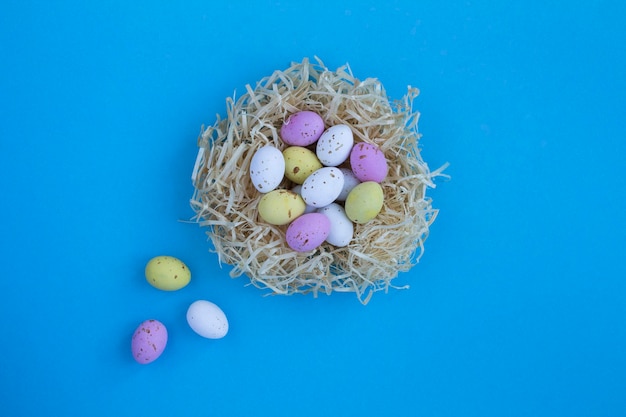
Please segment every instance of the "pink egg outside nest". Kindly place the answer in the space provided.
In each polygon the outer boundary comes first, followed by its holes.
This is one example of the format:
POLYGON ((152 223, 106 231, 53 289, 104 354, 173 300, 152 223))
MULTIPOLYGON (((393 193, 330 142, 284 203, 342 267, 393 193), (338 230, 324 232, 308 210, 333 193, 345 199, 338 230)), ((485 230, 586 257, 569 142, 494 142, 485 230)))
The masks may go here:
POLYGON ((312 213, 304 214, 293 221, 289 226, 286 232, 286 241, 290 248, 298 252, 307 252, 317 248, 325 241, 329 234, 331 225, 330 220, 324 215, 316 212, 312 213))
POLYGON ((280 133, 281 138, 285 144, 305 147, 317 141, 324 131, 324 122, 320 115, 312 111, 301 111, 291 115, 285 119, 281 128, 280 133))
POLYGON ((139 325, 132 336, 131 349, 134 359, 141 364, 148 364, 156 360, 163 352, 166 346, 168 338, 168 333, 166 327, 158 320, 151 319, 143 322, 139 325))
POLYGON ((362 142, 355 145, 352 149, 350 156, 350 162, 351 168, 354 174, 361 182, 372 181, 380 183, 384 180, 388 172, 388 165, 384 154, 380 148, 374 144, 362 142))

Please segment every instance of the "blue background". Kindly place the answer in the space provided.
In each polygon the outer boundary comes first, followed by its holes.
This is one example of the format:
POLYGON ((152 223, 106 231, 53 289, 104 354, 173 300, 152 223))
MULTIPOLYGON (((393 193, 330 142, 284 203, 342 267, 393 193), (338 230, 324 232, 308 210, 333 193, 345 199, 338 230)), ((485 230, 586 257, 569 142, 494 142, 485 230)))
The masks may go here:
POLYGON ((0 9, 0 168, 2 258, 0 284, 0 416, 317 416, 321 415, 520 416, 626 416, 626 270, 624 262, 625 209, 626 3, 617 0, 577 2, 412 1, 311 3, 288 1, 229 2, 88 2, 4 0, 0 9), (225 112, 225 98, 290 63, 316 54, 332 69, 348 62, 358 78, 379 77, 391 98, 402 98, 408 84, 419 87, 423 157, 432 169, 450 161, 449 180, 440 179, 430 195, 441 212, 431 230, 422 262, 395 282, 411 289, 376 294, 366 307, 352 295, 265 297, 244 278, 230 280, 227 267, 220 269, 203 230, 190 222, 191 175, 200 128, 225 112), (193 270, 191 285, 175 293, 160 292, 146 284, 142 271, 148 259, 161 253, 179 257, 193 270), (147 367, 136 364, 129 353, 133 328, 146 318, 158 318, 168 326, 171 338, 162 358, 147 367), (209 299, 224 308, 232 326, 226 338, 214 342, 196 336, 185 323, 186 307, 196 299, 209 299))

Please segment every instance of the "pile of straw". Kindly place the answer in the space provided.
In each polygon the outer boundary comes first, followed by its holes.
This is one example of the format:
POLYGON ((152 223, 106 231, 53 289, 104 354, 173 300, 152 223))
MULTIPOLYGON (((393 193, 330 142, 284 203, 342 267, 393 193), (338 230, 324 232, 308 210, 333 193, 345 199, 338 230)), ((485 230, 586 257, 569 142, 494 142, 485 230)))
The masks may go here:
MULTIPOLYGON (((427 187, 434 187, 433 178, 441 173, 442 168, 431 173, 421 158, 418 146, 419 135, 417 128, 419 113, 413 110, 413 101, 419 92, 410 86, 403 100, 391 104, 381 83, 375 78, 356 79, 347 65, 330 72, 320 60, 313 64, 306 59, 257 82, 254 88, 248 85, 242 97, 226 99, 227 116, 224 120, 218 116, 214 125, 202 130, 198 141, 199 151, 192 177, 196 189, 190 203, 196 214, 193 220, 205 227, 221 263, 232 265, 231 278, 246 274, 254 286, 271 290, 274 294, 354 292, 362 303, 367 303, 374 292, 394 287, 391 282, 401 272, 409 270, 421 257, 430 226, 438 213, 425 194, 427 187), (286 226, 274 226, 263 222, 258 215, 257 204, 261 196, 249 179, 249 167, 252 156, 258 148, 270 144, 282 150, 285 146, 279 136, 280 127, 287 116, 300 110, 311 110, 322 116, 327 127, 338 124, 351 125, 356 142, 375 143, 385 153, 389 166, 388 177, 381 183, 385 198, 381 213, 373 220, 365 224, 355 224, 355 235, 348 247, 338 248, 326 243, 310 253, 298 253, 288 247, 285 240, 286 226)), ((291 188, 292 184, 285 179, 280 188, 291 188)))

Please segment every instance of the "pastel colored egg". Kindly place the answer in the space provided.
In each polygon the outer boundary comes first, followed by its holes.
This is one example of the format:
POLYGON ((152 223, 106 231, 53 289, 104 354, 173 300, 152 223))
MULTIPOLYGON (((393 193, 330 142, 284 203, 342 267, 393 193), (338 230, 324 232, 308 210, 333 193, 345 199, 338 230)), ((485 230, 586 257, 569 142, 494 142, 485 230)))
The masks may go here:
POLYGON ((355 223, 365 223, 375 218, 380 212, 382 208, 384 200, 384 194, 382 188, 379 183, 372 181, 367 181, 356 186, 349 194, 345 202, 345 209, 347 217, 355 223))
MULTIPOLYGON (((318 209, 305 203, 305 210, 303 214, 314 212, 318 209)), ((293 192, 301 196, 301 193, 302 185, 296 185, 290 190, 293 192)))
POLYGON ((336 200, 339 201, 345 201, 349 193, 354 187, 360 183, 359 179, 356 177, 350 168, 340 168, 340 170, 344 175, 344 184, 340 193, 336 200))
POLYGON ((229 323, 225 314, 217 305, 209 301, 203 300, 197 300, 190 305, 187 311, 186 317, 188 324, 195 333, 205 338, 212 339, 218 339, 222 338, 228 333, 229 327, 229 323))
POLYGON ((353 146, 350 156, 350 161, 351 167, 356 177, 362 182, 371 181, 379 182, 383 181, 387 174, 388 170, 387 162, 384 154, 380 148, 374 144, 361 142, 353 146))
POLYGON ((298 252, 307 252, 317 248, 323 243, 328 236, 331 226, 330 221, 325 215, 318 213, 309 213, 301 216, 292 222, 287 229, 286 234, 286 241, 290 248, 298 252))
POLYGON ((258 205, 258 212, 262 220, 270 224, 277 225, 286 225, 304 213, 306 206, 304 201, 300 195, 289 190, 278 189, 265 194, 260 199, 258 205))
POLYGON ((283 179, 285 168, 285 162, 281 151, 275 147, 270 145, 266 145, 258 149, 252 157, 250 165, 250 178, 255 188, 262 193, 266 193, 276 189, 283 179))
POLYGON ((306 148, 298 146, 292 146, 287 148, 283 151, 283 155, 285 162, 285 175, 288 179, 297 184, 302 184, 306 178, 318 169, 322 168, 322 164, 314 152, 306 148))
POLYGON ((280 135, 283 142, 289 145, 302 146, 307 146, 317 141, 324 131, 324 122, 320 115, 311 111, 301 111, 291 115, 284 121, 280 131, 280 135))
POLYGON ((166 291, 174 291, 182 288, 189 284, 191 277, 191 273, 189 269, 181 260, 171 256, 158 256, 150 259, 145 268, 145 276, 148 283, 158 289, 166 291))
POLYGON ((143 322, 137 327, 132 337, 131 346, 131 351, 134 359, 141 364, 148 364, 156 360, 163 352, 166 346, 168 338, 168 333, 166 327, 158 320, 151 319, 143 322))
POLYGON ((343 174, 339 168, 333 167, 323 167, 312 174, 306 179, 302 185, 301 194, 306 204, 318 208, 323 207, 335 201, 341 192, 344 182, 343 174))
POLYGON ((337 166, 346 161, 349 156, 354 143, 352 129, 347 125, 341 124, 332 126, 325 131, 320 137, 316 146, 316 155, 323 165, 328 166, 337 166))
POLYGON ((351 220, 346 215, 343 207, 336 203, 332 203, 325 207, 318 209, 317 212, 326 216, 330 222, 330 231, 325 241, 337 247, 344 247, 348 245, 353 238, 354 226, 351 220))

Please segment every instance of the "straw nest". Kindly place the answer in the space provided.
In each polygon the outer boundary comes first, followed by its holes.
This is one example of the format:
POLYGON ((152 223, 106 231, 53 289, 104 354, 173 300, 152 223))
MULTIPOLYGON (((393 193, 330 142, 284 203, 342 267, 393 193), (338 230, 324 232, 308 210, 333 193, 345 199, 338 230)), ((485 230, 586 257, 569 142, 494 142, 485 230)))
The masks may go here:
MULTIPOLYGON (((306 59, 260 80, 253 89, 249 84, 241 97, 226 99, 227 117, 223 119, 218 115, 215 124, 201 131, 198 141, 199 151, 192 177, 195 189, 190 203, 196 214, 193 220, 205 227, 221 263, 232 265, 231 278, 246 274, 254 286, 270 290, 274 294, 354 292, 362 303, 367 303, 374 292, 398 287, 391 284, 400 272, 408 271, 421 257, 430 226, 437 214, 425 192, 427 188, 434 187, 433 178, 441 174, 442 168, 432 173, 419 155, 417 126, 419 113, 413 109, 413 101, 419 92, 410 86, 402 100, 391 103, 380 81, 374 78, 356 79, 347 65, 330 72, 318 58, 314 64, 306 59), (365 224, 355 224, 354 238, 347 247, 338 248, 326 243, 310 253, 298 253, 288 247, 285 240, 286 226, 275 226, 264 223, 258 216, 257 204, 261 196, 249 179, 249 167, 252 156, 258 148, 270 144, 282 150, 285 146, 279 136, 280 127, 287 116, 300 110, 311 110, 322 116, 327 127, 338 124, 346 124, 352 126, 355 142, 367 142, 377 144, 386 156, 389 166, 388 177, 381 183, 385 197, 382 211, 375 219, 365 224)), ((292 184, 285 179, 279 188, 290 188, 292 184)))

